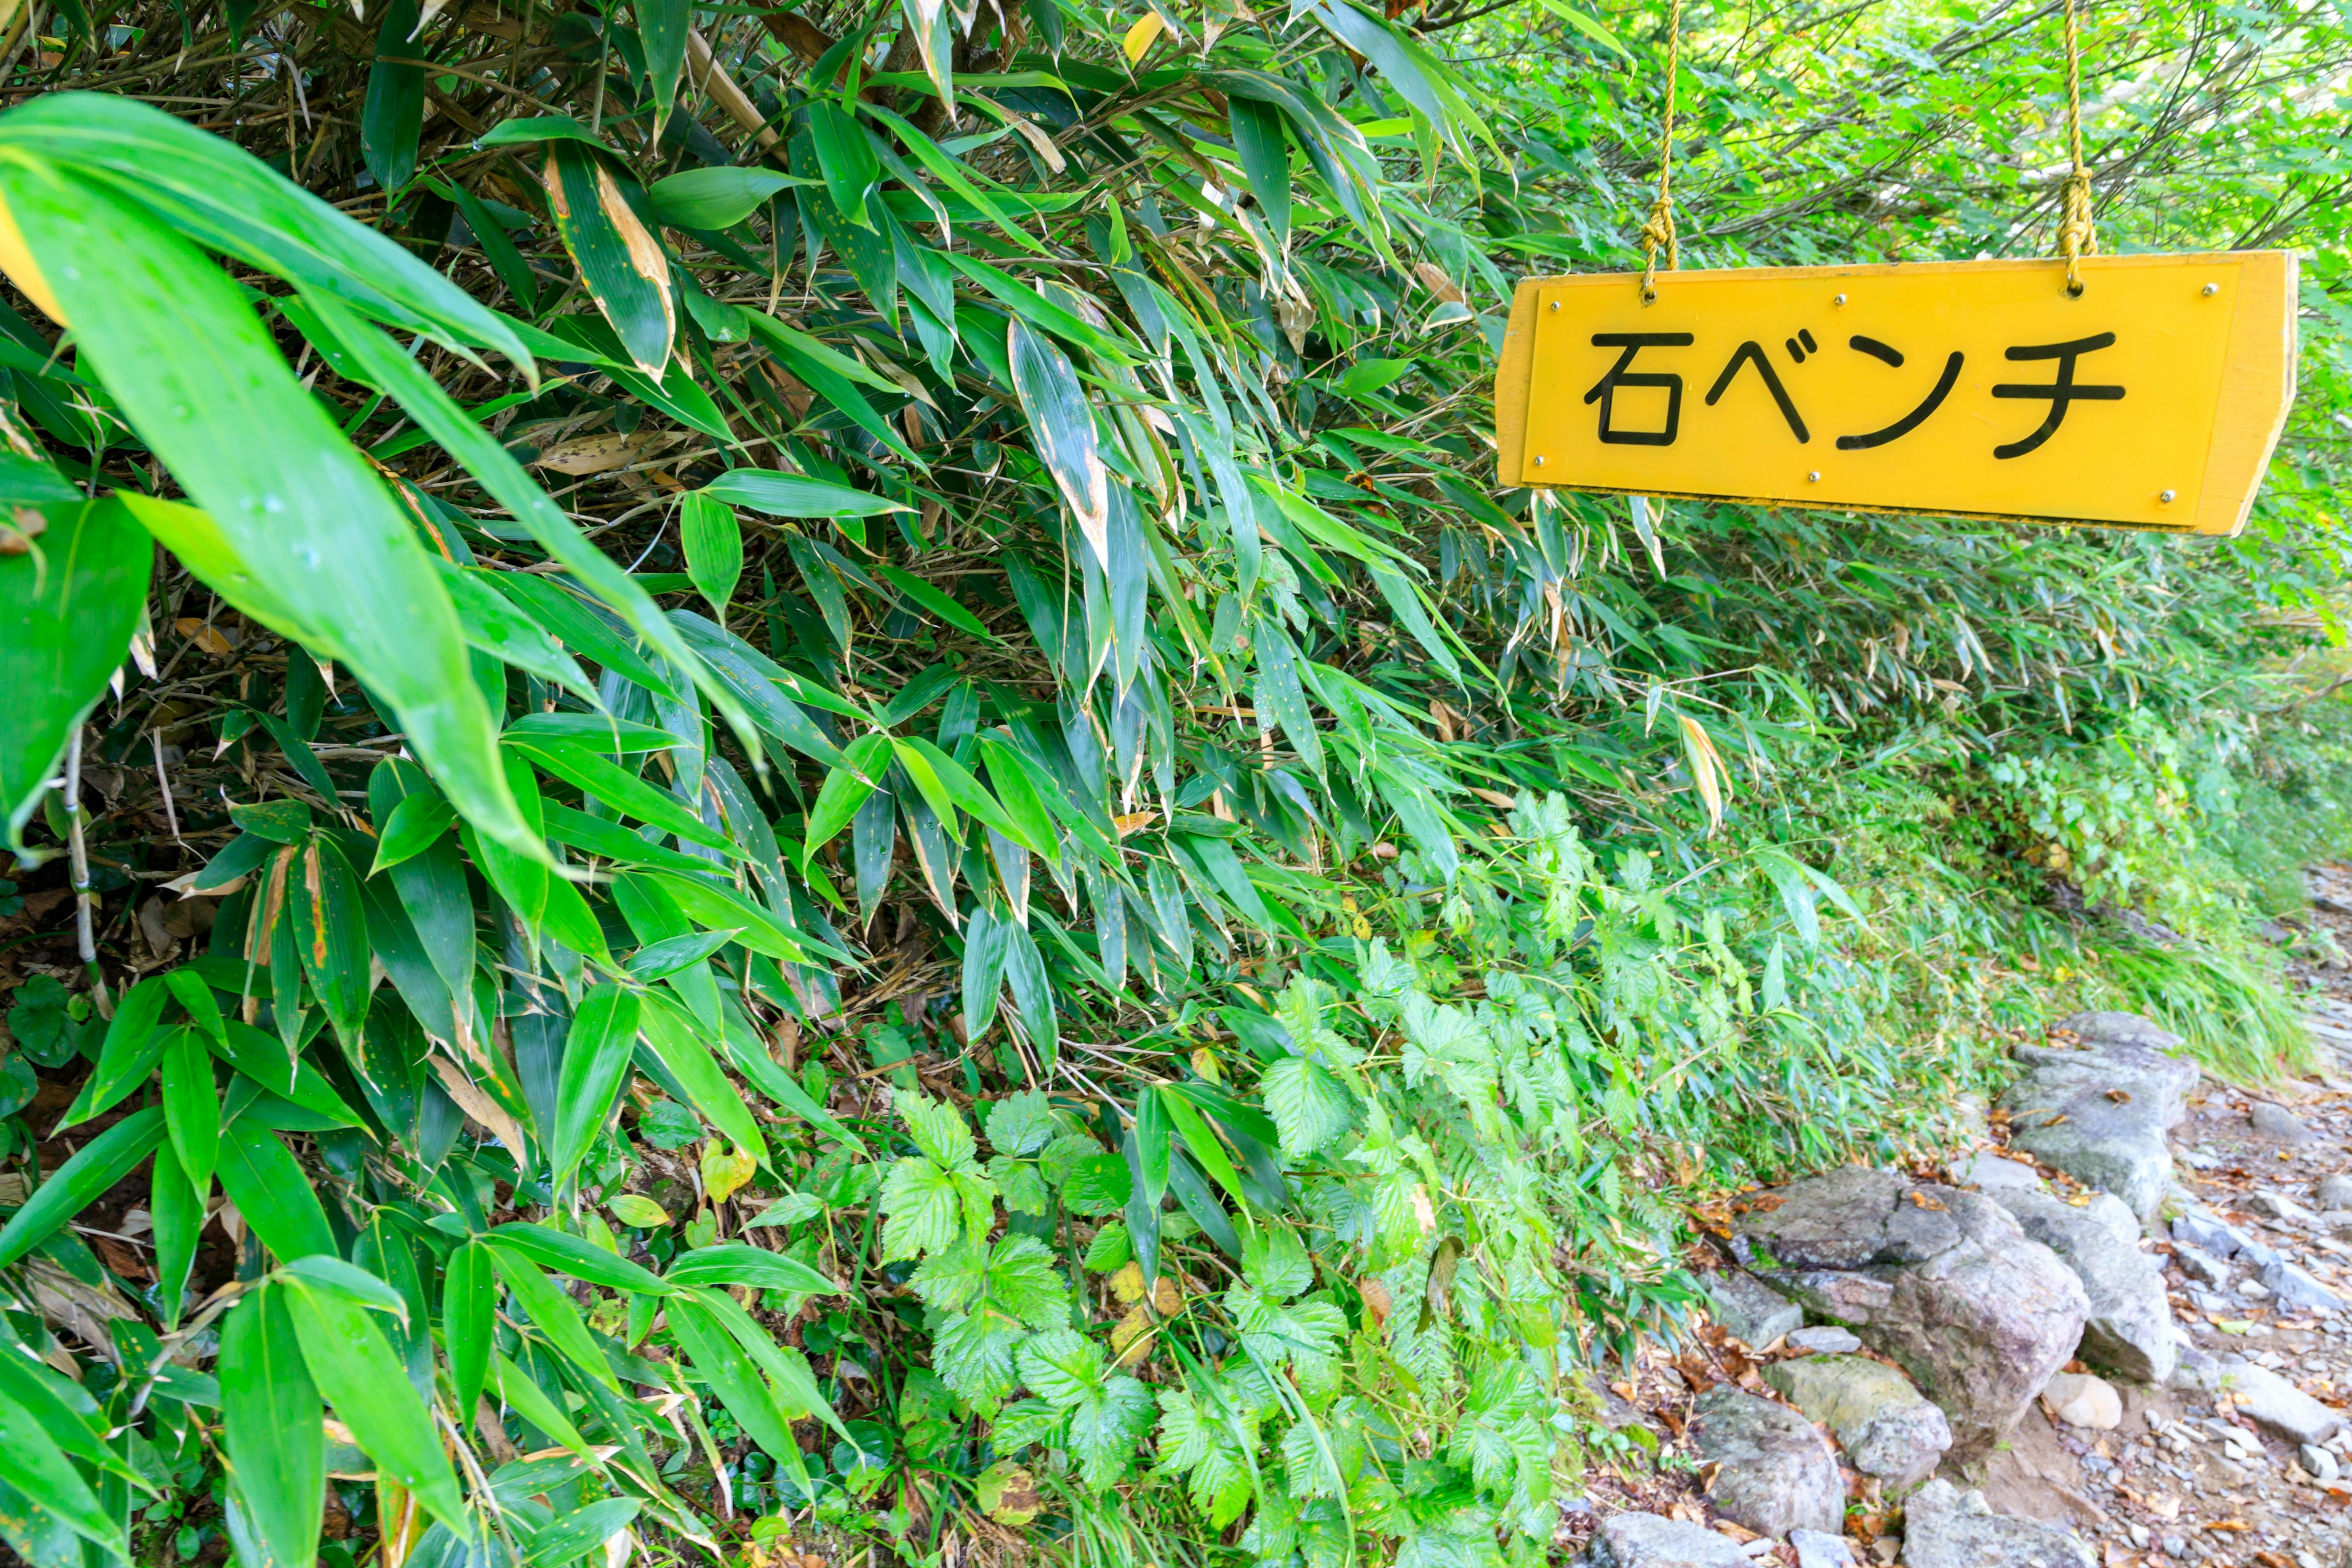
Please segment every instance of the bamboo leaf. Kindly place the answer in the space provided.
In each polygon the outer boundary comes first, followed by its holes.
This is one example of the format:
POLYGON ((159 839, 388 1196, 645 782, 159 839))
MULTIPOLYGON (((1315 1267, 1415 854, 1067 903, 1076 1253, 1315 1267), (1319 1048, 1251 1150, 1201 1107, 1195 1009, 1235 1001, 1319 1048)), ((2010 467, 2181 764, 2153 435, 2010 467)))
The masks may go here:
POLYGON ((105 690, 109 679, 125 659, 147 591, 153 550, 142 531, 119 502, 47 504, 37 510, 45 525, 37 552, 0 553, 0 804, 7 841, 14 846, 50 779, 57 776, 70 735, 105 690))
POLYGON ((591 989, 573 1016, 567 1038, 557 1092, 551 1178, 558 1187, 568 1184, 608 1116, 626 1075, 639 1025, 639 1002, 635 994, 608 982, 591 989))
POLYGON ((688 574, 720 623, 724 623, 727 606, 741 577, 745 559, 741 526, 731 508, 706 489, 688 494, 681 506, 680 535, 688 574))
POLYGON ((415 173, 425 100, 425 68, 412 62, 423 54, 424 44, 412 37, 420 28, 417 0, 390 0, 383 11, 362 120, 362 142, 368 171, 389 200, 395 199, 415 173))
POLYGON ((166 1130, 163 1110, 152 1107, 134 1111, 86 1143, 40 1185, 0 1230, 0 1266, 11 1264, 54 1234, 144 1160, 164 1140, 166 1130))
POLYGON ((1108 566, 1107 471, 1098 452, 1092 413, 1070 361, 1054 342, 1017 320, 1008 328, 1008 353, 1014 388, 1036 441, 1039 457, 1051 474, 1100 566, 1108 566))
POLYGON ((675 307, 669 285, 669 264, 657 238, 641 223, 628 203, 608 163, 578 142, 567 139, 548 143, 542 176, 557 231, 580 269, 582 279, 638 371, 658 380, 667 363, 677 328, 675 307))
POLYGON ((666 226, 688 230, 717 231, 734 227, 780 192, 808 183, 801 177, 771 169, 716 166, 682 171, 653 183, 647 193, 657 219, 666 226))
POLYGON ((74 325, 82 363, 104 378, 135 429, 205 510, 128 498, 133 515, 210 585, 248 614, 349 668, 392 709, 454 803, 488 835, 525 853, 546 853, 525 830, 495 765, 491 720, 471 678, 455 612, 414 531, 387 491, 296 378, 233 284, 186 240, 114 198, 18 163, 0 169, 0 197, 74 325))
POLYGON ((380 1472, 397 1480, 433 1517, 464 1540, 470 1532, 463 1500, 425 1405, 420 1400, 395 1352, 370 1311, 339 1294, 297 1278, 282 1278, 287 1309, 310 1376, 358 1444, 374 1460, 380 1472))

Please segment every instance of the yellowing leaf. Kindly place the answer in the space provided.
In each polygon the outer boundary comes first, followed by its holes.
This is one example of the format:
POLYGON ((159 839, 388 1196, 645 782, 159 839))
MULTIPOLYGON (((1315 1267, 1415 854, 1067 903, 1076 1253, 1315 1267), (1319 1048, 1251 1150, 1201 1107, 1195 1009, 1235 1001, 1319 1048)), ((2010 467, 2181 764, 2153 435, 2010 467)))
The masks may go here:
POLYGON ((657 1204, 645 1195, 633 1193, 625 1193, 608 1200, 607 1206, 613 1214, 625 1225, 638 1228, 667 1227, 671 1222, 671 1216, 657 1204))
POLYGON ((706 1149, 700 1162, 700 1171, 706 1193, 713 1203, 722 1202, 751 1181, 756 1168, 754 1157, 740 1149, 724 1147, 714 1139, 706 1149))
POLYGON ((1147 11, 1128 31, 1124 38, 1124 49, 1129 63, 1138 63, 1165 29, 1165 19, 1156 11, 1147 11))

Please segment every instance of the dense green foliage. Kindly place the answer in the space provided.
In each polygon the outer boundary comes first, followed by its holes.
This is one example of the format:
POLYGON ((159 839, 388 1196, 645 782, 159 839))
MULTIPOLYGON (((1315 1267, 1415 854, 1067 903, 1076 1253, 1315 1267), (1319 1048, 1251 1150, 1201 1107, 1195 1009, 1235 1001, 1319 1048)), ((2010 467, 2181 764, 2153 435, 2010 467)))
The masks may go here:
MULTIPOLYGON (((0 1230, 0 1533, 30 1562, 460 1564, 879 1553, 937 1564, 1041 1553, 1090 1563, 1516 1564, 1547 1554, 1562 1486, 1623 1445, 1588 1420, 1587 1369, 1682 1314, 1683 1206, 1748 1178, 1929 1141, 1942 1092, 1983 1082, 2007 1034, 2073 1001, 2120 1000, 2174 1020, 2221 1069, 2259 1078, 2303 1047, 2249 921, 2295 907, 2303 860, 2345 843, 2352 753, 2336 696, 2343 433, 2344 20, 2319 7, 2158 5, 2089 17, 2086 101, 2108 245, 2304 249, 2305 396, 2251 532, 2222 543, 1497 491, 1486 388, 1513 279, 1528 268, 1624 267, 1654 178, 1664 15, 1567 5, 1086 6, 558 5, 48 5, 16 9, 0 52, 0 263, 14 288, 0 324, 0 789, 16 862, 0 893, 13 1213, 0 1230)), ((2014 5, 1688 15, 1675 180, 1686 264, 1915 258, 2045 250, 2063 166, 2056 11, 2014 5)))

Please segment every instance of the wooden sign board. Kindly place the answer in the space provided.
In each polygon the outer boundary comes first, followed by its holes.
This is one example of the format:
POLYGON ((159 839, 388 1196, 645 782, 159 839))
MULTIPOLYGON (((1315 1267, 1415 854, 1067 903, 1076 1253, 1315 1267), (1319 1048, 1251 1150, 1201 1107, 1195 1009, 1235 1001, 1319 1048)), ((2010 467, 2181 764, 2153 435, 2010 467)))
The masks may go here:
POLYGON ((1502 484, 1838 509, 2100 524, 2230 535, 2241 530, 2293 400, 2296 257, 2286 251, 2084 258, 2080 297, 2065 292, 2063 264, 2048 259, 1660 273, 1647 306, 1635 274, 1528 279, 1517 289, 1496 389, 1502 484))

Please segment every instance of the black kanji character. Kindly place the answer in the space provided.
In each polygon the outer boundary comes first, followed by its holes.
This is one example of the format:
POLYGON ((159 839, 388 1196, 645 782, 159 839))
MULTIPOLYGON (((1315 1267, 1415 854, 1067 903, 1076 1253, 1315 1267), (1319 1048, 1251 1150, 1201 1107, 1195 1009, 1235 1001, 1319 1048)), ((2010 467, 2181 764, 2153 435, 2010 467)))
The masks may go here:
POLYGON ((1751 363, 1756 366, 1791 431, 1801 444, 1810 442, 1809 431, 1759 344, 1751 339, 1738 346, 1706 395, 1705 401, 1709 407, 1715 405, 1727 388, 1743 363, 1751 363))
MULTIPOLYGON (((1953 388, 1963 363, 1963 354, 1956 350, 1949 354, 1941 375, 1925 401, 1897 421, 1880 429, 1862 435, 1839 437, 1835 444, 1840 450, 1863 450, 1885 444, 1908 434, 1935 412, 1953 388)), ((1898 368, 1905 363, 1905 355, 1891 346, 1868 336, 1855 335, 1850 338, 1850 346, 1898 368)))
POLYGON ((1611 368, 1583 397, 1584 404, 1600 404, 1598 439, 1604 444, 1672 446, 1677 437, 1684 380, 1674 373, 1628 373, 1628 367, 1643 347, 1690 346, 1695 339, 1687 332, 1620 332, 1592 334, 1593 346, 1619 348, 1623 351, 1611 368), (1668 394, 1663 431, 1629 431, 1613 428, 1613 399, 1620 387, 1663 387, 1668 394))
POLYGON ((2051 405, 2041 425, 2023 439, 1994 447, 1995 458, 2012 458, 2031 453, 2045 443, 2063 423, 2073 400, 2119 401, 2126 394, 2121 385, 2076 384, 2074 378, 2076 361, 2080 355, 2115 345, 2116 336, 2111 331, 2064 342, 2007 348, 2005 357, 2013 361, 2057 360, 2059 363, 2052 384, 1998 384, 1990 389, 1994 398, 2048 399, 2051 405))

